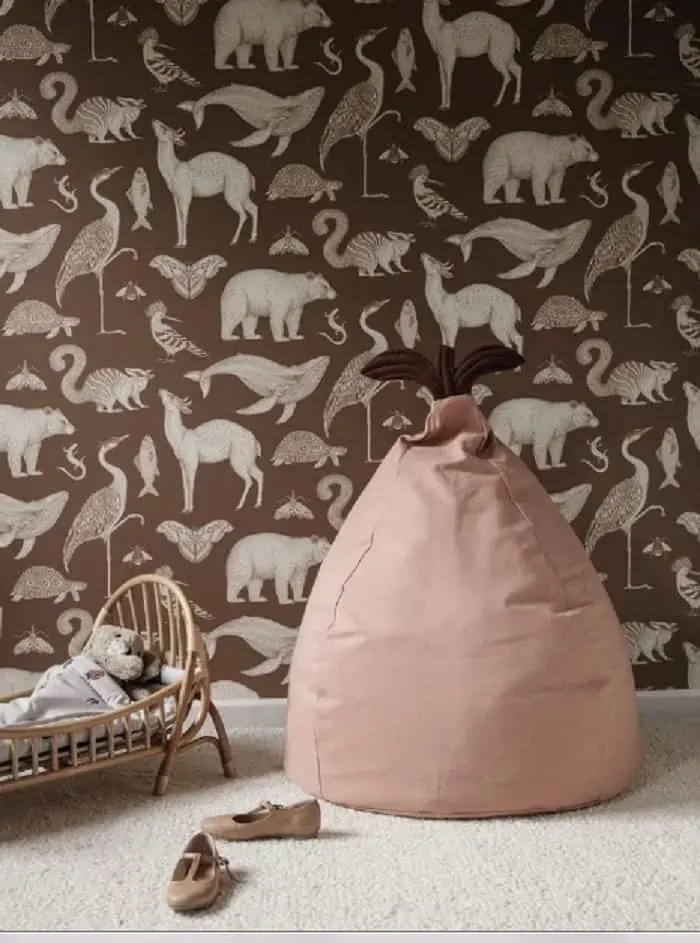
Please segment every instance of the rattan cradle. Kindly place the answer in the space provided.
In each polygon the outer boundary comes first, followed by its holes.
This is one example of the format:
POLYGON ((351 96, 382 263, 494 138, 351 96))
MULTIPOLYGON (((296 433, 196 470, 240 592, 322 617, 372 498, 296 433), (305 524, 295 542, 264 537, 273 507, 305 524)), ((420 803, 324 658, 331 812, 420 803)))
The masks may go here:
MULTIPOLYGON (((124 708, 92 717, 41 726, 9 726, 0 728, 0 740, 9 751, 9 759, 0 769, 0 792, 65 778, 148 756, 163 756, 154 783, 154 794, 160 796, 166 791, 175 757, 179 751, 204 742, 214 743, 218 749, 225 778, 237 775, 231 748, 219 711, 212 702, 208 659, 200 631, 194 623, 190 607, 179 586, 169 579, 153 573, 132 578, 119 587, 107 600, 97 615, 94 625, 116 624, 139 631, 147 647, 156 646, 167 664, 184 672, 180 680, 161 688, 155 693, 124 708), (215 736, 199 734, 208 717, 214 723, 215 736), (166 713, 166 705, 173 705, 173 709, 166 713)), ((26 691, 0 699, 4 701, 31 693, 26 691)))

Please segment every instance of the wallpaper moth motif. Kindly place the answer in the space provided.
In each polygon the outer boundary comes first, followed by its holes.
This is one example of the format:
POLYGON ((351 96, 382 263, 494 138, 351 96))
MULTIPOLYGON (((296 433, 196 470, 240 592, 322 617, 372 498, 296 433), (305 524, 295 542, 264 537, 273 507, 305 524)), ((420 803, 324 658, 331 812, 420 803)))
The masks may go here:
POLYGON ((104 595, 138 570, 160 570, 182 583, 203 629, 219 697, 283 696, 298 623, 315 574, 353 501, 397 435, 421 426, 431 394, 364 378, 360 370, 377 353, 401 344, 432 356, 439 342, 472 347, 495 339, 525 354, 526 367, 478 386, 474 392, 499 438, 528 462, 581 537, 619 612, 640 688, 700 687, 700 501, 695 484, 700 437, 700 236, 693 213, 700 196, 700 20, 691 0, 481 0, 329 0, 3 0, 0 12, 0 260, 2 399, 0 407, 0 538, 5 586, 0 633, 0 686, 5 693, 27 687, 47 665, 80 649, 104 595))

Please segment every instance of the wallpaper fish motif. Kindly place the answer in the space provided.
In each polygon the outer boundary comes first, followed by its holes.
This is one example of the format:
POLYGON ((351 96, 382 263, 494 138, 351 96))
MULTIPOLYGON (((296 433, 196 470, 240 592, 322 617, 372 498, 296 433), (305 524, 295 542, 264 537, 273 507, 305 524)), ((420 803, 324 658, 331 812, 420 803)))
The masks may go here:
POLYGON ((399 344, 433 355, 439 342, 472 347, 494 339, 525 354, 523 370, 493 378, 473 391, 498 437, 528 462, 585 545, 619 612, 640 689, 700 686, 700 505, 693 475, 700 448, 700 242, 693 209, 700 196, 700 18, 691 0, 485 0, 476 8, 465 0, 126 0, 17 0, 0 5, 0 293, 4 300, 0 331, 0 546, 6 583, 0 622, 0 690, 26 688, 49 664, 79 649, 106 594, 138 570, 158 570, 181 582, 205 636, 217 687, 235 697, 283 697, 298 624, 314 577, 350 507, 396 436, 420 427, 432 397, 429 391, 366 379, 360 370, 374 355, 399 344))

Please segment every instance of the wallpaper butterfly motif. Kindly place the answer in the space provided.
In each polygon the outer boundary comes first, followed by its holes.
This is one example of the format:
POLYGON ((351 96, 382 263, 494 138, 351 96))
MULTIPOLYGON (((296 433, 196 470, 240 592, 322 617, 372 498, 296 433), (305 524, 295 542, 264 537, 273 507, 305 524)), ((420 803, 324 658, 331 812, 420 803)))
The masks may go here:
POLYGON ((183 558, 191 563, 200 563, 207 559, 218 542, 222 540, 224 536, 233 530, 233 526, 225 520, 215 520, 199 527, 193 528, 172 520, 167 520, 158 525, 156 532, 163 535, 168 540, 176 545, 183 558))
POLYGON ((221 256, 217 254, 210 254, 193 263, 185 263, 169 255, 159 254, 151 260, 150 265, 171 282, 172 287, 181 298, 188 300, 194 300, 202 294, 208 281, 215 277, 219 271, 227 266, 227 261, 221 256))

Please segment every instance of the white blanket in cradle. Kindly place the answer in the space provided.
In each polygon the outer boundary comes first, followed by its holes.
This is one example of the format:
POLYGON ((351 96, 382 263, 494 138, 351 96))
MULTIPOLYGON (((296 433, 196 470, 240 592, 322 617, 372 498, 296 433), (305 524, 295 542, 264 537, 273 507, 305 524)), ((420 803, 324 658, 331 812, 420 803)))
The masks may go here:
POLYGON ((0 703, 0 726, 37 725, 56 723, 83 716, 90 716, 127 706, 131 703, 131 699, 123 688, 88 656, 78 655, 61 664, 52 666, 43 674, 29 696, 15 698, 7 703, 0 703))
MULTIPOLYGON (((0 767, 10 761, 10 742, 2 739, 2 726, 38 726, 48 724, 57 724, 81 717, 92 717, 125 707, 134 703, 122 686, 87 656, 78 655, 61 664, 50 667, 41 677, 31 694, 0 704, 0 767)), ((144 720, 154 729, 158 726, 158 717, 151 713, 145 718, 145 711, 136 711, 130 716, 132 733, 143 731, 144 720)), ((14 740, 17 759, 31 754, 31 740, 14 740)), ((182 671, 164 667, 161 682, 167 684, 177 680, 182 671)), ((176 708, 176 698, 168 697, 165 703, 166 724, 173 719, 176 708)), ((89 734, 85 732, 76 736, 78 746, 88 742, 89 734)), ((95 731, 98 739, 107 738, 106 727, 101 726, 95 731)), ((50 751, 50 740, 41 742, 40 752, 50 751)), ((66 735, 59 738, 59 749, 70 742, 66 735)), ((120 723, 119 728, 122 732, 125 726, 120 723)))

